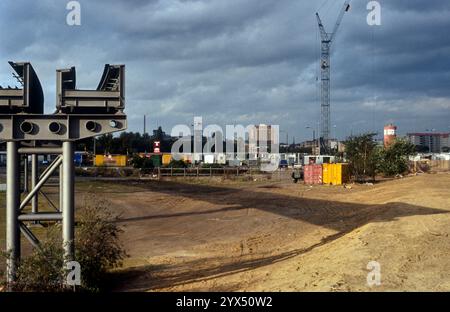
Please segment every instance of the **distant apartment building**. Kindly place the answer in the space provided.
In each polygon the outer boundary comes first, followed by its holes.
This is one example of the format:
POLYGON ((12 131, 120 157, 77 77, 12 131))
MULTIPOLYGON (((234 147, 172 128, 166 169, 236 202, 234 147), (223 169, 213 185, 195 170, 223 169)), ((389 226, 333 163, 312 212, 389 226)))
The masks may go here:
POLYGON ((424 148, 430 152, 434 153, 438 153, 442 152, 444 148, 450 146, 449 139, 450 133, 408 133, 407 136, 408 140, 413 144, 424 148))
POLYGON ((262 155, 259 154, 270 153, 273 145, 279 144, 278 133, 274 132, 271 125, 260 124, 250 128, 248 133, 249 141, 248 148, 249 154, 258 158, 262 155))

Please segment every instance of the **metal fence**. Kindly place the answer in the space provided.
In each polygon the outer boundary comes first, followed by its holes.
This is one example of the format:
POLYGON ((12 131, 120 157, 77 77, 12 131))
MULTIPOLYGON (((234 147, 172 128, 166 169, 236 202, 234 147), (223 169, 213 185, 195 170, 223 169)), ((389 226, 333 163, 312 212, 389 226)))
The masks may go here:
POLYGON ((420 160, 422 161, 418 161, 410 162, 410 167, 411 171, 416 172, 421 171, 425 172, 430 171, 434 172, 439 171, 450 171, 450 160, 420 160))
MULTIPOLYGON (((178 176, 189 177, 212 176, 241 176, 247 174, 251 174, 252 170, 251 168, 243 168, 239 167, 233 168, 234 167, 228 168, 207 168, 193 167, 191 168, 156 168, 154 172, 156 174, 160 177, 168 176, 173 177, 178 176)), ((254 174, 256 171, 254 168, 253 170, 254 174)))
POLYGON ((257 168, 245 167, 233 167, 215 168, 211 168, 191 167, 189 168, 155 168, 153 172, 158 178, 163 177, 211 177, 215 176, 230 177, 238 177, 245 176, 262 175, 274 177, 279 177, 281 180, 287 173, 290 177, 290 170, 284 169, 279 169, 275 171, 271 172, 263 172, 257 168))

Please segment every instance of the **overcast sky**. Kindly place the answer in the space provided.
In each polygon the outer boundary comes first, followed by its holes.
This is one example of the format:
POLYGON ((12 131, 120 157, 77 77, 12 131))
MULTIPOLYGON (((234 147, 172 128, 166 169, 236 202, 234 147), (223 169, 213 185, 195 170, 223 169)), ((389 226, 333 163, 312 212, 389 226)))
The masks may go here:
MULTIPOLYGON (((143 114, 148 115, 147 126, 152 129, 160 124, 168 133, 175 124, 193 124, 193 116, 202 116, 205 124, 276 124, 289 133, 290 141, 295 136, 297 142, 313 135, 305 126, 317 126, 320 111, 318 73, 320 47, 315 13, 318 9, 328 32, 332 30, 343 0, 139 0, 130 1, 108 0, 81 0, 81 26, 69 26, 66 22, 66 0, 1 0, 0 5, 0 85, 15 85, 7 61, 31 61, 39 76, 45 92, 46 113, 53 112, 55 104, 55 69, 76 66, 78 88, 96 88, 105 63, 126 64, 126 111, 129 117, 129 130, 142 132, 143 114)), ((343 138, 353 132, 382 131, 384 124, 392 122, 398 126, 400 134, 427 130, 450 131, 450 0, 381 0, 381 26, 367 26, 367 0, 353 0, 351 9, 344 18, 332 48, 332 115, 333 135, 343 138)), ((280 135, 283 142, 286 131, 280 135)))

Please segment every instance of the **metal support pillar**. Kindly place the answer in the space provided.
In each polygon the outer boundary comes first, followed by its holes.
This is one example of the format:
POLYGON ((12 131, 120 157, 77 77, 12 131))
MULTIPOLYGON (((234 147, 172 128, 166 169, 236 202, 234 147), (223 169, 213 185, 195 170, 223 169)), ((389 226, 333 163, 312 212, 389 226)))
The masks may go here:
POLYGON ((18 219, 20 200, 20 161, 18 153, 18 143, 14 141, 7 142, 7 181, 6 204, 6 248, 9 253, 9 257, 7 261, 7 280, 9 284, 15 280, 17 263, 20 258, 20 229, 18 219))
POLYGON ((41 177, 37 184, 35 188, 32 189, 21 203, 20 206, 20 210, 24 209, 26 206, 34 196, 38 193, 41 188, 51 176, 54 172, 59 166, 62 162, 62 158, 58 158, 46 169, 48 169, 45 173, 43 177, 41 177))
MULTIPOLYGON (((31 159, 31 189, 35 188, 37 184, 39 179, 38 170, 38 155, 36 154, 32 154, 31 159)), ((36 193, 31 200, 32 209, 32 213, 37 213, 38 211, 38 192, 36 192, 36 193)))
POLYGON ((59 167, 59 211, 62 212, 63 210, 63 167, 61 164, 59 167))
POLYGON ((24 155, 24 159, 23 157, 24 163, 24 175, 23 188, 23 192, 26 193, 30 190, 28 188, 29 184, 29 180, 28 175, 29 171, 28 160, 28 155, 24 155))
POLYGON ((63 178, 62 182, 63 186, 63 207, 62 211, 63 217, 63 245, 65 252, 65 258, 67 262, 73 260, 74 254, 74 180, 74 143, 67 141, 63 143, 63 160, 62 164, 63 174, 63 178))
POLYGON ((127 118, 123 111, 125 107, 125 65, 106 65, 98 88, 86 96, 86 91, 77 89, 75 84, 76 78, 75 68, 57 70, 57 111, 53 114, 44 114, 44 102, 41 84, 31 64, 27 62, 18 63, 10 62, 22 84, 23 89, 12 90, 0 88, 0 97, 2 101, 2 108, 0 114, 0 141, 7 143, 6 216, 7 281, 10 289, 14 289, 20 257, 20 232, 31 242, 34 247, 39 248, 39 241, 28 226, 32 222, 46 221, 61 224, 65 262, 74 260, 75 206, 75 192, 74 142, 84 139, 94 138, 94 155, 96 147, 95 136, 121 131, 127 129, 127 118), (42 188, 56 171, 59 170, 60 183, 59 188, 60 193, 59 206, 53 203, 51 198, 44 193, 42 188), (37 155, 60 155, 39 175, 37 155), (40 198, 47 200, 52 208, 57 211, 45 212, 37 206, 40 198), (31 164, 26 160, 24 164, 24 175, 22 176, 21 160, 20 155, 31 155, 31 164), (21 202, 22 190, 26 192, 21 202), (31 212, 27 207, 31 203, 31 212))

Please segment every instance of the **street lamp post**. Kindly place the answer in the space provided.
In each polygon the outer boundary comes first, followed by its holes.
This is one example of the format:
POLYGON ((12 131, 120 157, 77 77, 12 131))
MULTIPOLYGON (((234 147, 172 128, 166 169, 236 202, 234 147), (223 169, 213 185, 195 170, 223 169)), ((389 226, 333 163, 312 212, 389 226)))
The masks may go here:
POLYGON ((313 138, 312 136, 313 147, 313 151, 312 151, 314 154, 315 137, 315 129, 312 127, 308 126, 304 127, 307 129, 311 129, 312 130, 313 138))

